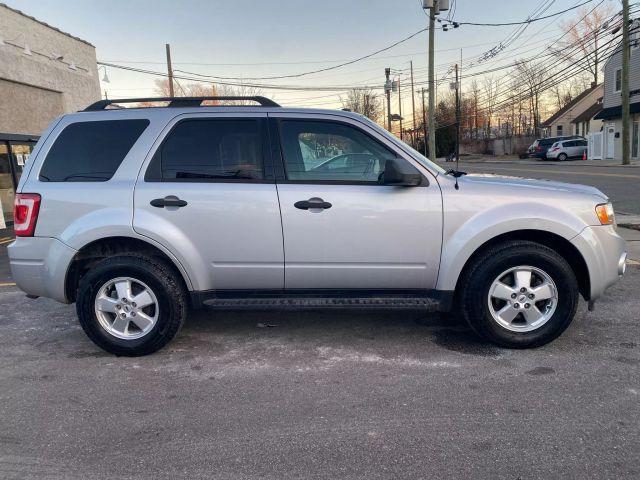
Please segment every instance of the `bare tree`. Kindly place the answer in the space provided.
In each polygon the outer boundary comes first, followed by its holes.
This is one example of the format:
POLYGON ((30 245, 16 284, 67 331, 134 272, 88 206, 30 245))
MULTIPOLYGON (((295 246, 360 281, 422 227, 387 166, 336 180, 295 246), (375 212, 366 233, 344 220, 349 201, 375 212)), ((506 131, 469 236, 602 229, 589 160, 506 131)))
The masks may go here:
MULTIPOLYGON (((211 96, 258 96, 262 94, 261 90, 253 87, 221 85, 205 83, 184 83, 174 80, 174 92, 176 96, 200 97, 211 96)), ((160 79, 155 82, 156 85, 155 90, 158 95, 163 96, 169 96, 169 83, 168 79, 160 79)), ((218 105, 222 104, 245 105, 251 105, 255 103, 250 100, 240 100, 236 101, 207 101, 203 103, 206 105, 218 105)))
POLYGON ((541 95, 544 90, 543 81, 545 77, 545 67, 540 63, 533 63, 530 61, 520 60, 516 62, 516 72, 520 82, 523 86, 529 100, 530 116, 533 121, 533 125, 534 133, 537 133, 540 122, 540 107, 541 95))
POLYGON ((472 137, 478 140, 478 135, 479 115, 478 108, 480 97, 480 87, 476 78, 475 77, 472 81, 470 89, 468 95, 470 98, 471 105, 473 113, 472 112, 473 118, 473 133, 472 137))
POLYGON ((380 95, 371 90, 351 89, 345 97, 341 97, 341 101, 343 108, 347 109, 354 112, 359 113, 369 118, 374 121, 378 121, 382 113, 382 100, 380 95))
POLYGON ((495 109, 498 97, 498 88, 499 82, 492 75, 488 75, 483 78, 483 83, 484 105, 485 103, 484 113, 486 124, 486 138, 491 138, 491 125, 493 114, 495 113, 495 109))
POLYGON ((612 5, 608 4, 599 7, 589 12, 586 7, 579 10, 575 18, 562 24, 562 28, 566 31, 566 39, 559 43, 559 48, 553 53, 564 62, 570 64, 579 64, 583 70, 589 74, 594 85, 598 85, 603 53, 599 35, 603 34, 602 29, 613 10, 612 5))

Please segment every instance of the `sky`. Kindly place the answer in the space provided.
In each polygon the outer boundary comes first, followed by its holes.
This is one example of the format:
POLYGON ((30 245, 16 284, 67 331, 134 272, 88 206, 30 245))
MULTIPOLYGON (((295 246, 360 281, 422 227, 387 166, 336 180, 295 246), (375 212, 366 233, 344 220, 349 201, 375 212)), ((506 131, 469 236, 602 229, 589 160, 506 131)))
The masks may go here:
MULTIPOLYGON (((3 0, 8 5, 88 41, 96 46, 98 60, 150 70, 166 72, 165 43, 171 43, 173 68, 199 74, 247 78, 295 74, 332 66, 379 50, 426 27, 429 20, 421 8, 421 0, 208 0, 3 0)), ((403 85, 408 82, 409 61, 413 61, 417 89, 427 80, 427 31, 372 58, 330 71, 291 79, 254 81, 272 84, 310 88, 341 87, 338 91, 298 91, 262 90, 263 94, 283 104, 329 108, 340 107, 340 99, 350 85, 384 85, 384 67, 390 67, 401 76, 403 85)), ((516 26, 490 27, 464 25, 451 31, 436 30, 436 73, 445 89, 449 85, 445 77, 452 63, 462 60, 463 89, 465 73, 496 67, 542 50, 546 42, 561 34, 561 22, 576 16, 576 10, 566 14, 531 24, 517 40, 498 56, 487 62, 470 66, 471 60, 508 38, 516 26)), ((455 12, 441 13, 441 19, 453 14, 454 21, 482 23, 522 21, 539 6, 546 3, 546 15, 580 4, 581 0, 456 0, 455 12)), ((110 83, 102 83, 110 98, 154 95, 155 76, 107 68, 110 83)), ((619 0, 604 0, 618 8, 619 0)))

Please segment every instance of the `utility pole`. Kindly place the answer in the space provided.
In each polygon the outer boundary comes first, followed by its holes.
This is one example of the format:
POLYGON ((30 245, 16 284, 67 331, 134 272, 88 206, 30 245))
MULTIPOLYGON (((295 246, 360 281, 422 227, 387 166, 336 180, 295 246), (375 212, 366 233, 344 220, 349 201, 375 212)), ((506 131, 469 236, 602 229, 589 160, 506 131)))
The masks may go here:
POLYGON ((459 67, 457 63, 455 66, 455 83, 456 117, 456 142, 455 153, 456 161, 459 162, 460 140, 461 109, 460 106, 460 98, 459 67))
POLYGON ((424 156, 427 157, 427 144, 428 138, 426 113, 425 100, 425 90, 426 89, 422 88, 422 99, 423 121, 423 128, 424 150, 424 156))
POLYGON ((385 73, 386 79, 385 84, 385 88, 387 107, 387 129, 390 133, 392 131, 391 122, 391 101, 390 99, 391 91, 390 68, 385 68, 385 73))
POLYGON ((630 164, 630 102, 629 79, 630 48, 629 29, 629 0, 623 0, 623 28, 622 51, 622 86, 621 84, 622 94, 622 164, 626 165, 630 164))
POLYGON ((435 100, 434 63, 434 48, 435 16, 435 11, 437 7, 437 0, 433 0, 433 4, 429 11, 429 47, 428 70, 429 113, 429 156, 432 161, 436 161, 435 115, 435 100))
MULTIPOLYGON (((413 120, 412 129, 414 133, 414 139, 418 136, 415 134, 417 126, 416 116, 415 103, 415 91, 414 82, 413 63, 414 62, 410 61, 411 83, 411 90, 412 110, 412 114, 413 120)), ((416 144, 415 139, 412 143, 414 148, 418 145, 416 144)))
POLYGON ((169 95, 170 97, 174 97, 173 74, 171 59, 170 43, 165 45, 166 49, 167 69, 168 73, 169 89, 169 95))
POLYGON ((401 83, 400 76, 398 76, 397 84, 398 90, 398 95, 399 115, 400 137, 401 140, 403 140, 403 133, 402 112, 402 108, 401 87, 401 83))

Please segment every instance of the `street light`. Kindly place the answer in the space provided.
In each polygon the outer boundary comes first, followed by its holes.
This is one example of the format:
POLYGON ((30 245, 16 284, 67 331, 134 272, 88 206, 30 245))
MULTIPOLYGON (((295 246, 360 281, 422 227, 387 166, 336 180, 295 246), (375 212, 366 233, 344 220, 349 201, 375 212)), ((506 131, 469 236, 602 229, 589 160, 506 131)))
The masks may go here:
POLYGON ((102 65, 98 67, 98 75, 100 71, 100 69, 104 69, 104 75, 101 81, 105 83, 110 83, 110 81, 107 74, 106 66, 102 65))

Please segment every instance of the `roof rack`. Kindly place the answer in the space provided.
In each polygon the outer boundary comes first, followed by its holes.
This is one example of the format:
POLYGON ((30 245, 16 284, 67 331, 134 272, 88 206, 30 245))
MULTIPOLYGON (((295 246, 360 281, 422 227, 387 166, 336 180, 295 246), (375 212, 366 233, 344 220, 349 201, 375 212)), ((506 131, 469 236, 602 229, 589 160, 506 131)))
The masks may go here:
POLYGON ((208 96, 204 97, 162 97, 140 98, 114 99, 107 99, 98 101, 85 108, 84 111, 99 111, 104 110, 110 105, 125 103, 160 102, 169 102, 168 107, 173 108, 196 107, 201 106, 202 102, 214 100, 222 101, 247 100, 256 102, 263 107, 279 107, 281 106, 272 100, 262 96, 208 96))

